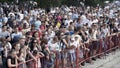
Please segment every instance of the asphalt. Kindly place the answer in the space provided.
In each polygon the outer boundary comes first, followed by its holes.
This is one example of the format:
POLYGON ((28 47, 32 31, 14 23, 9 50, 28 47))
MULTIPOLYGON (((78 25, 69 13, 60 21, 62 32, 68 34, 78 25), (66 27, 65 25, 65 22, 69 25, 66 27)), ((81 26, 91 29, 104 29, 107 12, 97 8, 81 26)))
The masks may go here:
POLYGON ((120 49, 118 49, 114 52, 110 53, 106 56, 103 56, 101 59, 97 59, 96 61, 93 61, 93 64, 87 63, 84 64, 86 65, 81 68, 120 68, 120 49))

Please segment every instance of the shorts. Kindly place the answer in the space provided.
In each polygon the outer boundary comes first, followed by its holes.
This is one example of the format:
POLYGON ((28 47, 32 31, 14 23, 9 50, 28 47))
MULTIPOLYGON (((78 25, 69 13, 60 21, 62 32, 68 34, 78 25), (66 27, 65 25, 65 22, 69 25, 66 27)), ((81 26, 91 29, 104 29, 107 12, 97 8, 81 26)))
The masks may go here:
POLYGON ((98 41, 94 41, 93 40, 92 45, 93 50, 98 50, 100 45, 100 42, 98 41))

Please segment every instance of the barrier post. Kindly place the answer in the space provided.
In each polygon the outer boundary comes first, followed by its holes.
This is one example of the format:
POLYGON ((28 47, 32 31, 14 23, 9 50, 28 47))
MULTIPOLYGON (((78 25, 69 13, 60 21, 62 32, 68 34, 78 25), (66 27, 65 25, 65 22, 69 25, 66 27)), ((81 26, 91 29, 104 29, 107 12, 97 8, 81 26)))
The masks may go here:
MULTIPOLYGON (((101 38, 99 41, 100 43, 100 47, 99 45, 100 48, 98 52, 98 53, 102 53, 103 49, 102 48, 102 42, 103 42, 101 38)), ((101 57, 101 55, 98 56, 101 57)))
POLYGON ((118 45, 120 48, 120 41, 119 43, 120 39, 120 33, 118 33, 118 45))
POLYGON ((55 52, 56 58, 55 56, 55 61, 54 65, 55 63, 54 68, 59 68, 59 61, 60 61, 58 57, 59 57, 59 56, 58 52, 55 52))
POLYGON ((79 48, 77 46, 76 51, 76 68, 81 68, 81 63, 79 66, 79 48))
POLYGON ((19 63, 17 67, 18 68, 19 68, 19 63))
MULTIPOLYGON (((85 59, 89 57, 90 57, 90 52, 86 51, 85 52, 85 59)), ((90 49, 90 44, 89 43, 85 43, 85 47, 89 49, 90 49)), ((89 59, 85 61, 90 62, 92 61, 89 59)))
POLYGON ((41 59, 37 57, 36 68, 38 68, 38 63, 41 62, 37 59, 41 59))

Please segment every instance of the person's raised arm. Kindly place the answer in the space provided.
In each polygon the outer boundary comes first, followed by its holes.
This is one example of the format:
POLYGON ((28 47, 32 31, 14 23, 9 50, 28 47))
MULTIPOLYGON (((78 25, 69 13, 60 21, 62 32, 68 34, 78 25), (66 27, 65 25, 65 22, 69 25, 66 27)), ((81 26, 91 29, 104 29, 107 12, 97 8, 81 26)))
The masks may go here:
POLYGON ((66 46, 67 48, 69 46, 66 40, 64 39, 62 39, 64 43, 66 46))
POLYGON ((37 60, 30 51, 27 51, 28 55, 36 61, 37 61, 37 60))
POLYGON ((2 65, 2 56, 0 54, 0 65, 2 65))
POLYGON ((15 62, 16 68, 18 66, 18 62, 16 58, 15 60, 15 62))
POLYGON ((39 55, 40 57, 44 57, 45 55, 41 52, 39 52, 39 55))

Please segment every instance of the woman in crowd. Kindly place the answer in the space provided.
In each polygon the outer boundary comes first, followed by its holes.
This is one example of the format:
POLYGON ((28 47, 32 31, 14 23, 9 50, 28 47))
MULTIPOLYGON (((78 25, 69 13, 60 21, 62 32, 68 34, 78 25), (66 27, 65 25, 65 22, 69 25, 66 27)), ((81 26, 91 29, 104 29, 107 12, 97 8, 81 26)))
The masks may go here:
POLYGON ((38 51, 39 50, 34 50, 33 52, 33 56, 37 59, 37 63, 35 60, 34 67, 35 68, 42 68, 40 59, 45 56, 44 55, 43 53, 38 51))
POLYGON ((7 60, 8 54, 9 56, 9 51, 12 50, 8 47, 10 46, 6 44, 7 42, 5 38, 1 38, 0 42, 1 40, 1 44, 0 45, 2 46, 1 49, 2 47, 1 52, 1 58, 3 59, 1 59, 3 66, 1 67, 6 67, 7 60))
POLYGON ((17 58, 16 55, 17 57, 16 50, 12 50, 11 49, 10 54, 7 59, 7 65, 8 67, 6 68, 17 68, 18 64, 17 58))
POLYGON ((42 32, 38 31, 35 31, 33 34, 33 39, 34 37, 37 41, 40 46, 41 40, 42 32))
POLYGON ((38 44, 37 39, 33 39, 31 42, 31 48, 30 46, 31 52, 35 50, 41 51, 41 47, 39 43, 38 44))

